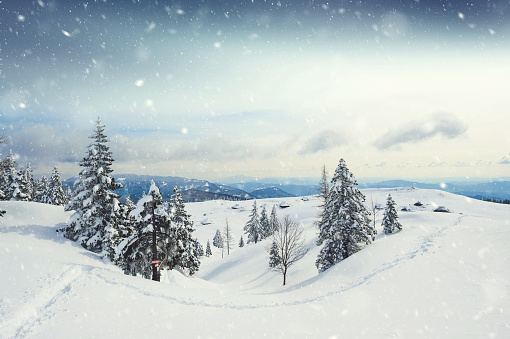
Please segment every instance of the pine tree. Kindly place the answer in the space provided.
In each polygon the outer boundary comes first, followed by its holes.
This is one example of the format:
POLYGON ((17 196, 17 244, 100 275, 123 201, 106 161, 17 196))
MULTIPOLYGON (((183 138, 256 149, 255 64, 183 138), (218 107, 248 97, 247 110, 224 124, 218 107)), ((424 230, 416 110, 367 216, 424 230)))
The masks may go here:
POLYGON ((278 228, 278 219, 276 209, 276 205, 273 205, 273 206, 269 221, 269 232, 268 236, 272 236, 274 233, 278 228))
POLYGON ((221 234, 219 229, 218 229, 213 239, 213 246, 217 247, 218 248, 223 248, 223 238, 221 234))
POLYGON ((369 244, 371 241, 371 230, 369 214, 363 203, 365 199, 362 193, 358 190, 356 181, 354 177, 347 167, 344 160, 341 158, 339 164, 332 179, 327 201, 322 214, 322 217, 319 223, 319 234, 317 245, 324 245, 320 252, 316 261, 316 265, 320 272, 326 270, 340 261, 345 259, 361 249, 361 243, 369 244))
POLYGON ((269 267, 274 268, 278 266, 280 262, 280 255, 278 249, 278 245, 276 241, 273 241, 270 249, 269 256, 269 267))
POLYGON ((174 193, 172 196, 172 203, 170 208, 172 212, 171 217, 171 231, 172 233, 171 240, 167 245, 167 249, 168 259, 167 264, 171 270, 176 266, 188 269, 191 276, 199 269, 200 263, 199 259, 196 253, 195 241, 192 237, 192 233, 194 232, 193 223, 190 219, 192 217, 186 212, 183 199, 179 189, 175 187, 173 188, 174 193))
POLYGON ((35 182, 33 176, 33 171, 31 167, 31 166, 30 162, 26 167, 24 173, 25 180, 27 184, 27 192, 29 200, 29 201, 33 201, 35 196, 36 191, 35 182))
POLYGON ((24 171, 20 170, 15 170, 13 174, 14 179, 11 185, 12 196, 11 200, 20 201, 30 201, 30 194, 27 180, 24 171))
POLYGON ((51 177, 49 181, 46 196, 45 202, 49 204, 56 205, 60 205, 62 206, 66 204, 67 197, 64 192, 59 172, 57 167, 54 167, 51 177))
POLYGON ((138 201, 136 207, 129 215, 135 219, 135 230, 133 234, 121 242, 118 246, 116 252, 117 261, 124 263, 123 269, 126 274, 136 275, 139 274, 148 279, 150 279, 152 272, 151 264, 153 257, 153 231, 155 231, 157 243, 156 250, 156 257, 161 261, 165 258, 168 245, 171 241, 170 218, 164 209, 159 208, 162 204, 162 198, 159 190, 152 180, 151 186, 147 195, 138 201))
POLYGON ((199 257, 204 256, 204 252, 203 247, 198 240, 199 239, 195 239, 195 248, 196 256, 199 257))
POLYGON ((260 217, 260 240, 264 239, 270 236, 271 235, 270 224, 267 214, 265 205, 262 209, 260 217))
POLYGON ((0 189, 3 193, 3 200, 10 200, 13 198, 14 188, 14 183, 16 179, 17 173, 17 164, 12 150, 10 150, 8 156, 3 160, 2 165, 0 176, 0 189))
POLYGON ((36 188, 36 192, 34 197, 34 201, 41 203, 46 203, 46 198, 48 194, 48 190, 49 184, 48 178, 44 175, 42 175, 40 179, 35 184, 36 188))
POLYGON ((382 226, 384 227, 384 233, 389 234, 394 233, 397 229, 402 231, 402 225, 397 221, 398 217, 397 212, 395 207, 396 205, 395 201, 392 198, 390 194, 388 194, 386 205, 382 222, 382 226))
POLYGON ((70 218, 67 225, 63 230, 65 237, 77 242, 90 251, 100 253, 104 256, 109 252, 112 245, 110 241, 104 242, 105 237, 112 239, 107 234, 113 232, 108 228, 116 226, 116 209, 118 205, 118 196, 113 192, 123 186, 116 183, 114 178, 110 176, 113 159, 106 143, 109 141, 104 133, 105 126, 100 123, 102 119, 98 118, 94 131, 91 137, 93 141, 88 148, 86 157, 79 164, 83 168, 79 174, 79 178, 75 183, 75 193, 73 199, 65 206, 66 211, 74 210, 75 212, 70 218))
POLYGON ((239 247, 244 247, 244 240, 242 235, 239 242, 239 246, 238 244, 239 247))
POLYGON ((321 178, 318 191, 319 191, 319 197, 322 202, 320 206, 321 207, 325 207, 327 203, 328 199, 329 191, 329 186, 327 178, 327 174, 326 170, 325 165, 323 165, 321 178))
POLYGON ((261 229, 260 222, 257 210, 257 205, 255 199, 253 206, 252 212, 251 212, 249 221, 248 221, 244 227, 244 230, 248 237, 247 243, 253 242, 257 243, 262 238, 260 237, 261 229))
POLYGON ((210 243, 209 239, 207 242, 206 248, 206 252, 205 253, 207 257, 211 256, 212 254, 210 243))

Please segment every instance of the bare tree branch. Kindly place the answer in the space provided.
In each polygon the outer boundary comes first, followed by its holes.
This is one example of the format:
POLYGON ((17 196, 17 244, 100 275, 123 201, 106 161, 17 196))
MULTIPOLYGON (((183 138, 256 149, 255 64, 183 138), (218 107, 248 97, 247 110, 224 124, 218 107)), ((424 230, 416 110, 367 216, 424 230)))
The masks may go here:
POLYGON ((289 216, 285 216, 282 222, 279 223, 275 232, 272 236, 273 244, 270 253, 270 266, 277 272, 281 273, 283 276, 283 285, 286 285, 286 277, 288 269, 308 252, 308 248, 304 245, 305 239, 303 236, 303 228, 297 222, 292 220, 289 216))

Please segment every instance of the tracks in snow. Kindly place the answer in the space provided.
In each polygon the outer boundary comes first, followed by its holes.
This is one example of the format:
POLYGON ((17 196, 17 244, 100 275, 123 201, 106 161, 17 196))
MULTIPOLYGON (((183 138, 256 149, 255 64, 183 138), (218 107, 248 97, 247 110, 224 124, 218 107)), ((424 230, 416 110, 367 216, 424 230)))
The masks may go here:
POLYGON ((36 292, 24 295, 18 302, 22 305, 19 309, 15 310, 12 315, 0 323, 0 327, 1 337, 10 338, 23 338, 28 334, 33 326, 40 322, 40 320, 48 316, 48 308, 58 300, 66 295, 70 291, 72 283, 81 275, 83 271, 81 266, 70 266, 56 276, 50 276, 45 279, 46 283, 36 292))
MULTIPOLYGON (((165 293, 160 290, 152 290, 141 289, 134 284, 130 284, 124 280, 115 279, 99 270, 93 270, 95 276, 109 284, 115 284, 131 290, 142 295, 156 297, 167 301, 171 303, 187 306, 197 306, 202 307, 241 310, 260 308, 268 308, 300 305, 320 301, 332 296, 348 291, 364 284, 374 277, 399 265, 413 260, 417 255, 431 253, 430 249, 435 246, 438 239, 443 237, 446 231, 450 228, 459 224, 464 217, 461 214, 453 224, 448 224, 438 228, 436 231, 422 238, 418 247, 403 254, 397 258, 383 264, 377 269, 343 286, 338 289, 309 298, 305 298, 297 300, 277 302, 273 300, 271 303, 243 304, 225 301, 216 303, 211 302, 211 297, 203 301, 191 298, 184 298, 171 295, 165 293)), ((295 286, 285 291, 291 291, 297 287, 295 286)), ((302 284, 303 287, 307 285, 305 280, 302 284)), ((222 295, 221 299, 225 300, 229 300, 222 295)), ((315 277, 309 280, 318 278, 315 277)))

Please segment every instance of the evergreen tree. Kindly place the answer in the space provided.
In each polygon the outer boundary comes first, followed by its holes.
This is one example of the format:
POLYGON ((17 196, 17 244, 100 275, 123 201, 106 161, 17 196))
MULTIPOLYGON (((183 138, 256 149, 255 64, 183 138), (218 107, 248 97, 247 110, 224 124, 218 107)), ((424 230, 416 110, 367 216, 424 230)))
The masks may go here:
POLYGON ((281 260, 278 248, 278 245, 276 241, 273 241, 270 249, 269 256, 269 267, 274 268, 278 266, 281 260))
POLYGON ((221 234, 219 229, 218 229, 213 239, 213 246, 217 247, 218 248, 223 248, 223 238, 221 234))
POLYGON ((271 235, 270 224, 267 214, 265 205, 262 209, 260 217, 260 240, 264 239, 270 236, 271 235))
POLYGON ((257 210, 257 205, 255 199, 253 206, 252 212, 251 212, 249 221, 245 224, 244 230, 248 237, 247 243, 253 242, 257 243, 261 238, 261 229, 260 222, 257 210))
POLYGON ((46 198, 48 194, 49 184, 48 178, 44 175, 42 175, 40 180, 37 181, 35 185, 36 187, 36 192, 34 197, 34 201, 42 203, 46 203, 46 198))
POLYGON ((239 246, 238 244, 239 247, 244 247, 244 240, 242 235, 239 242, 239 246))
POLYGON ((199 257, 204 256, 204 252, 203 247, 198 240, 199 239, 195 239, 195 248, 196 256, 199 257))
POLYGON ((45 202, 49 204, 56 205, 60 205, 62 206, 66 204, 67 197, 64 192, 59 172, 57 167, 54 167, 51 177, 49 181, 46 196, 45 202))
POLYGON ((319 223, 319 234, 317 245, 324 245, 320 252, 316 261, 316 265, 320 272, 324 271, 344 259, 350 256, 361 249, 361 243, 369 244, 371 241, 371 230, 369 214, 363 203, 365 199, 362 193, 358 190, 356 181, 354 177, 347 167, 344 160, 341 159, 332 179, 327 201, 322 214, 322 217, 319 223))
POLYGON ((20 201, 30 201, 30 194, 27 180, 24 171, 20 170, 15 170, 13 174, 14 180, 12 183, 11 188, 12 192, 12 196, 11 200, 20 201))
POLYGON ((135 233, 136 221, 135 217, 130 213, 137 207, 133 205, 124 204, 126 205, 119 204, 115 210, 117 215, 115 219, 116 223, 116 227, 110 229, 111 233, 108 234, 107 240, 111 245, 108 251, 108 257, 126 272, 128 264, 126 260, 119 251, 119 247, 122 241, 131 237, 135 233))
POLYGON ((65 238, 76 241, 88 250, 105 255, 111 251, 112 241, 103 242, 105 238, 113 239, 111 227, 115 227, 117 223, 116 219, 118 203, 118 196, 113 192, 123 186, 116 183, 114 178, 110 176, 113 159, 106 143, 109 141, 104 133, 105 126, 100 123, 102 119, 98 118, 94 131, 91 137, 93 141, 88 148, 86 157, 79 164, 83 168, 79 174, 79 178, 75 183, 75 193, 73 199, 65 206, 66 211, 74 210, 75 212, 70 218, 67 225, 63 230, 65 238))
POLYGON ((318 191, 319 191, 319 197, 322 202, 320 206, 321 207, 325 207, 327 203, 329 192, 329 186, 327 178, 327 174, 326 169, 324 164, 323 166, 322 173, 318 191))
POLYGON ((396 205, 395 201, 392 198, 390 194, 388 194, 386 205, 382 222, 382 226, 384 227, 384 233, 389 234, 394 233, 397 229, 402 231, 402 225, 397 221, 398 217, 397 212, 395 207, 396 205))
POLYGON ((172 212, 171 217, 171 233, 170 241, 167 245, 167 249, 168 259, 167 264, 170 269, 173 269, 176 265, 189 270, 190 275, 194 274, 198 269, 200 265, 200 262, 196 253, 196 248, 195 239, 192 238, 192 233, 194 232, 193 223, 190 219, 192 217, 186 212, 183 199, 179 189, 175 186, 173 190, 171 209, 172 212))
POLYGON ((269 229, 270 233, 267 235, 271 237, 278 228, 278 219, 276 209, 276 205, 273 205, 273 206, 269 221, 269 229))
POLYGON ((139 200, 135 208, 129 215, 135 219, 135 229, 133 234, 121 242, 117 247, 116 256, 117 261, 123 263, 122 267, 126 274, 136 275, 139 274, 148 279, 151 279, 152 269, 151 263, 153 256, 153 231, 155 231, 157 244, 156 249, 156 256, 161 262, 168 253, 166 252, 168 245, 172 240, 170 237, 171 232, 170 227, 171 221, 165 210, 159 207, 162 203, 162 198, 159 190, 152 180, 149 192, 146 196, 139 200))
POLYGON ((33 176, 33 172, 31 166, 31 164, 28 164, 25 169, 24 175, 26 183, 27 183, 27 192, 29 200, 29 201, 33 201, 35 196, 36 191, 35 182, 33 176))
POLYGON ((3 160, 1 169, 0 178, 0 189, 3 193, 3 200, 10 200, 13 198, 14 188, 15 190, 14 184, 17 174, 17 164, 14 157, 12 150, 10 150, 8 156, 3 160))
POLYGON ((206 248, 206 252, 205 253, 207 257, 211 256, 212 254, 210 243, 209 239, 207 242, 206 248))

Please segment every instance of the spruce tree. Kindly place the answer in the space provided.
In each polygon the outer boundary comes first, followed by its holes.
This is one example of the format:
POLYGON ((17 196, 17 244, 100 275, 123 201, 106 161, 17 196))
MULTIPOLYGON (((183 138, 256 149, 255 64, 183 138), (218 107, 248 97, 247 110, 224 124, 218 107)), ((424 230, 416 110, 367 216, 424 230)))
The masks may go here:
POLYGON ((75 184, 75 193, 73 199, 64 207, 68 211, 75 210, 63 231, 66 238, 77 242, 90 251, 100 253, 104 256, 109 252, 112 245, 110 241, 104 242, 105 238, 113 238, 106 233, 113 233, 108 228, 116 226, 116 209, 118 205, 118 195, 113 192, 123 186, 117 183, 114 178, 110 176, 113 159, 106 143, 109 141, 104 133, 105 127, 98 118, 94 131, 91 137, 93 141, 88 147, 86 157, 80 162, 81 170, 75 184))
POLYGON ((250 218, 244 227, 244 230, 248 237, 247 243, 255 242, 256 244, 260 239, 261 241, 261 229, 259 216, 258 216, 256 200, 254 202, 252 211, 250 215, 250 218))
POLYGON ((238 244, 239 247, 244 247, 244 240, 242 235, 239 242, 239 246, 238 244))
POLYGON ((173 240, 170 238, 171 232, 170 227, 171 221, 165 210, 160 207, 162 203, 162 198, 159 190, 152 180, 148 194, 139 200, 135 208, 129 215, 135 219, 135 228, 134 233, 119 244, 116 252, 117 260, 122 263, 125 274, 135 275, 139 274, 148 279, 150 279, 152 272, 152 268, 151 264, 153 256, 153 230, 155 231, 157 243, 156 250, 156 257, 161 261, 165 258, 168 244, 173 240))
POLYGON ((49 204, 56 205, 60 205, 62 206, 66 204, 67 197, 64 191, 59 172, 57 167, 54 167, 50 180, 49 180, 45 202, 49 204))
POLYGON ((218 229, 215 234, 214 238, 213 239, 213 246, 214 246, 218 248, 223 248, 223 238, 219 229, 218 229))
POLYGON ((318 238, 317 245, 324 245, 321 250, 316 261, 316 265, 320 272, 325 271, 340 261, 345 259, 361 249, 361 243, 369 244, 371 241, 371 228, 370 224, 369 213, 363 204, 365 199, 364 195, 358 190, 356 181, 354 177, 347 167, 344 160, 341 159, 332 179, 327 201, 322 213, 322 217, 318 225, 320 230, 318 238))
POLYGON ((194 239, 195 243, 195 248, 196 256, 199 257, 204 256, 204 252, 203 247, 198 240, 199 239, 194 239))
POLYGON ((210 243, 209 239, 207 242, 206 248, 206 252, 205 253, 207 257, 211 256, 212 254, 210 243))
POLYGON ((14 185, 17 175, 17 164, 12 150, 10 150, 8 156, 3 160, 2 165, 0 176, 0 189, 3 193, 3 200, 11 200, 13 197, 14 189, 15 189, 14 185))
POLYGON ((31 166, 30 162, 26 167, 24 173, 25 180, 27 184, 27 193, 29 197, 29 201, 33 201, 35 196, 36 191, 35 182, 33 176, 33 171, 31 167, 31 166))
POLYGON ((174 186, 171 207, 171 234, 169 243, 167 243, 167 249, 168 259, 167 264, 171 270, 176 266, 189 269, 190 276, 198 270, 200 262, 196 253, 196 246, 195 241, 192 237, 192 233, 194 232, 193 223, 190 219, 192 217, 186 212, 183 199, 179 189, 174 186))
POLYGON ((276 241, 273 241, 270 249, 269 256, 269 267, 274 268, 278 266, 281 260, 281 256, 279 252, 278 245, 276 241))
POLYGON ((272 236, 276 231, 278 228, 278 223, 279 223, 276 210, 276 205, 273 205, 273 206, 269 221, 269 232, 268 236, 272 236))
POLYGON ((267 214, 265 205, 262 209, 260 217, 260 240, 264 239, 270 236, 271 235, 270 224, 267 214))
POLYGON ((322 202, 320 206, 321 207, 325 207, 328 199, 329 191, 329 186, 327 178, 327 174, 325 165, 323 165, 321 178, 318 191, 319 191, 319 197, 322 202))
POLYGON ((31 198, 30 195, 28 183, 24 171, 20 170, 14 170, 13 175, 14 179, 11 185, 12 196, 11 200, 20 201, 30 201, 31 198))
POLYGON ((40 179, 35 184, 36 188, 36 192, 34 197, 34 201, 41 203, 47 203, 46 200, 48 193, 49 182, 47 177, 43 174, 40 179))
POLYGON ((395 201, 392 198, 390 194, 388 194, 386 205, 382 222, 382 226, 384 227, 384 233, 389 234, 396 232, 396 229, 402 230, 402 225, 397 221, 398 217, 397 212, 395 207, 396 205, 395 201))

